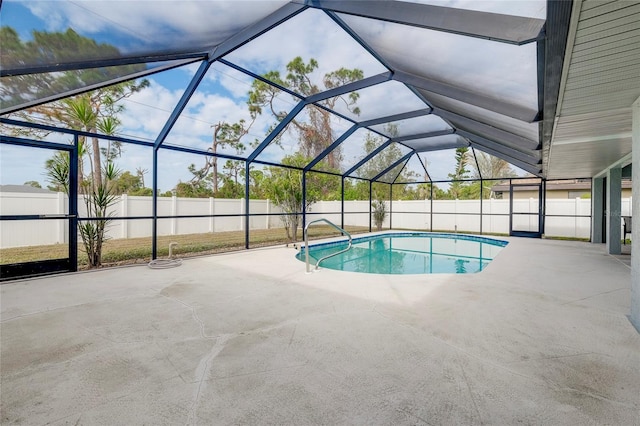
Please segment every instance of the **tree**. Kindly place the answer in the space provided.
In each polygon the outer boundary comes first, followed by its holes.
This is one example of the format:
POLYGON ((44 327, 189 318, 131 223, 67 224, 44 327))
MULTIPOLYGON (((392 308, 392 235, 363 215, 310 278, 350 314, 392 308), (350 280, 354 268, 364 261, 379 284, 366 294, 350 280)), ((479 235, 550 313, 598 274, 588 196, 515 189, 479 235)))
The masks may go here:
MULTIPOLYGON (((64 124, 73 129, 94 133, 99 132, 108 135, 113 135, 121 121, 116 117, 123 112, 125 107, 119 101, 130 96, 148 86, 148 81, 144 80, 139 83, 132 82, 122 83, 44 105, 34 108, 34 112, 47 118, 51 121, 56 121, 64 124)), ((83 152, 88 156, 91 169, 91 175, 95 186, 102 182, 102 163, 101 156, 108 163, 121 154, 120 144, 107 141, 107 146, 101 149, 98 137, 91 137, 91 147, 87 146, 85 137, 81 136, 78 140, 83 152)), ((79 163, 79 184, 84 176, 83 164, 79 163)))
POLYGON ((174 195, 178 197, 193 198, 206 198, 213 197, 214 194, 211 188, 211 181, 202 180, 196 183, 190 182, 179 182, 174 189, 170 195, 174 195))
POLYGON ((297 232, 300 222, 302 212, 307 210, 311 205, 322 198, 326 188, 332 185, 331 175, 310 172, 306 173, 306 197, 303 197, 303 171, 301 170, 311 159, 298 152, 283 158, 282 164, 290 167, 271 166, 266 169, 266 173, 262 174, 260 183, 263 195, 270 199, 274 204, 282 209, 283 213, 281 217, 289 241, 297 241, 297 232))
POLYGON ((137 167, 136 170, 136 175, 139 177, 141 184, 142 187, 145 187, 144 176, 144 175, 148 173, 148 169, 145 169, 141 167, 137 167))
POLYGON ((99 183, 92 181, 89 186, 85 191, 83 198, 88 217, 95 220, 82 220, 78 222, 78 227, 88 259, 89 268, 96 268, 101 266, 102 250, 103 244, 106 239, 105 232, 108 225, 112 219, 113 213, 108 211, 109 207, 115 203, 117 197, 113 190, 112 183, 119 176, 119 171, 112 162, 107 162, 104 166, 102 175, 104 180, 99 183))
POLYGON ((47 180, 49 182, 48 189, 55 192, 63 192, 68 195, 69 193, 70 163, 68 154, 60 151, 57 151, 50 159, 46 160, 45 165, 47 180))
POLYGON ((133 195, 152 195, 152 189, 143 187, 143 182, 139 174, 134 175, 129 171, 124 171, 112 182, 114 193, 118 195, 124 194, 133 195))
POLYGON ((444 199, 448 199, 449 197, 448 193, 436 185, 431 183, 419 183, 416 193, 417 193, 417 199, 434 199, 434 200, 438 199, 442 200, 444 199))
MULTIPOLYGON (((288 111, 277 111, 275 101, 281 90, 256 78, 248 95, 247 103, 250 121, 241 120, 237 123, 219 122, 211 126, 213 130, 212 142, 207 151, 215 155, 206 157, 204 166, 198 169, 194 163, 187 168, 193 176, 188 182, 180 182, 176 187, 176 192, 182 196, 190 196, 243 197, 245 192, 240 179, 245 174, 245 162, 236 160, 226 160, 220 172, 217 154, 221 148, 230 147, 240 156, 248 147, 243 141, 257 118, 265 109, 269 109, 278 122, 287 116, 288 111)), ((317 60, 311 58, 308 64, 301 57, 296 57, 286 65, 288 73, 283 79, 278 71, 270 71, 264 74, 265 78, 306 96, 318 93, 322 90, 328 90, 363 78, 363 71, 356 69, 351 70, 344 68, 324 74, 321 86, 312 82, 311 75, 318 66, 317 60)), ((294 119, 291 127, 300 141, 297 160, 305 157, 309 161, 332 143, 335 138, 329 112, 315 106, 308 106, 309 121, 294 119)), ((354 105, 358 97, 357 91, 345 96, 339 96, 322 101, 323 105, 332 108, 340 101, 345 102, 349 110, 357 114, 360 110, 354 105)), ((250 174, 251 197, 265 195, 258 180, 262 181, 263 175, 257 174, 255 178, 250 174)), ((328 156, 326 162, 336 170, 341 158, 339 148, 328 156)), ((333 185, 324 189, 326 195, 333 190, 333 185)), ((255 140, 249 146, 256 147, 259 141, 255 140)), ((275 124, 269 130, 275 129, 275 124)))
POLYGON ((268 198, 265 189, 267 185, 265 183, 265 178, 267 174, 263 170, 257 169, 250 165, 249 176, 249 194, 251 199, 263 199, 268 198))
MULTIPOLYGON (((102 247, 105 240, 105 232, 113 214, 107 210, 116 200, 116 196, 113 183, 118 177, 120 173, 112 162, 107 162, 102 166, 102 182, 96 182, 92 179, 83 182, 84 190, 83 200, 89 219, 78 221, 78 228, 88 260, 89 268, 96 268, 101 266, 102 247)), ((74 177, 70 176, 70 157, 64 153, 56 152, 53 157, 47 160, 45 164, 47 179, 50 184, 49 188, 64 192, 69 196, 69 180, 74 177)))
POLYGON ((449 173, 448 176, 452 181, 449 188, 449 194, 452 199, 466 199, 464 190, 468 186, 468 182, 463 182, 464 179, 469 179, 467 165, 468 158, 467 154, 470 149, 467 147, 458 147, 455 155, 456 165, 453 173, 449 173))
POLYGON ((24 182, 25 187, 26 186, 30 186, 36 188, 42 188, 42 187, 38 181, 36 181, 30 180, 32 181, 28 181, 24 182))
MULTIPOLYGON (((274 204, 283 210, 283 215, 281 215, 281 219, 285 227, 286 234, 289 241, 297 242, 297 230, 300 220, 300 214, 310 206, 315 200, 311 197, 307 196, 306 203, 303 203, 303 187, 302 183, 303 175, 302 171, 290 168, 272 166, 268 168, 268 174, 263 181, 265 193, 274 204)), ((282 163, 289 166, 302 167, 308 163, 309 159, 300 153, 283 158, 282 163)))
POLYGON ((374 223, 377 231, 381 231, 383 223, 386 218, 387 214, 387 208, 385 202, 381 200, 374 200, 372 203, 372 214, 374 223))
POLYGON ((244 180, 245 172, 245 162, 238 160, 232 160, 228 159, 223 166, 222 180, 223 184, 216 193, 216 197, 223 198, 243 198, 245 193, 244 184, 239 181, 244 180))
MULTIPOLYGON (((517 176, 515 172, 507 161, 475 149, 476 161, 471 161, 473 168, 473 179, 483 179, 482 197, 486 199, 490 197, 492 187, 495 183, 485 179, 497 179, 509 178, 517 176)), ((480 198, 480 183, 479 181, 472 184, 475 198, 480 198)), ((468 156, 473 155, 469 151, 468 156)))
MULTIPOLYGON (((106 58, 115 58, 121 56, 117 48, 105 43, 99 44, 94 40, 80 35, 71 29, 61 32, 33 31, 31 40, 25 41, 21 40, 16 30, 8 26, 1 26, 0 31, 0 62, 5 69, 19 68, 28 65, 106 58)), ((36 99, 43 98, 131 74, 146 69, 143 64, 113 66, 49 73, 27 74, 4 79, 0 88, 0 97, 5 108, 36 99)), ((25 118, 26 114, 17 113, 25 118)))
POLYGON ((473 166, 473 177, 477 179, 483 178, 486 179, 495 179, 516 177, 516 173, 508 162, 498 157, 496 157, 478 150, 475 151, 477 166, 475 162, 470 162, 473 166))
MULTIPOLYGON (((288 74, 283 78, 278 71, 270 71, 263 75, 268 80, 307 97, 363 78, 363 70, 342 68, 325 74, 320 85, 312 81, 311 75, 318 67, 318 62, 312 58, 306 64, 301 57, 296 57, 286 65, 288 74)), ((291 122, 289 129, 297 134, 299 141, 299 151, 304 157, 314 158, 318 155, 336 139, 331 121, 331 113, 326 110, 312 105, 307 107, 308 117, 306 122, 295 117, 291 122)), ((282 92, 278 88, 257 79, 252 83, 252 89, 249 93, 248 105, 252 114, 261 114, 264 108, 268 108, 272 115, 280 122, 285 118, 288 112, 276 109, 276 98, 282 92)), ((321 101, 320 104, 330 109, 334 109, 338 102, 344 103, 350 112, 359 114, 359 108, 355 105, 359 96, 357 92, 352 92, 347 96, 338 96, 321 101)), ((330 169, 338 169, 342 159, 341 150, 337 147, 324 160, 330 169)))
MULTIPOLYGON (((213 129, 212 144, 207 150, 215 155, 205 157, 205 163, 203 167, 199 169, 195 169, 195 164, 189 165, 189 171, 194 175, 190 182, 195 188, 201 185, 203 180, 207 179, 212 182, 212 190, 215 195, 220 189, 219 185, 220 175, 217 162, 218 158, 215 154, 222 148, 229 147, 235 149, 238 155, 242 154, 247 148, 240 140, 248 134, 257 116, 254 110, 250 108, 251 120, 248 124, 243 118, 238 123, 219 122, 211 126, 213 129)), ((232 168, 228 166, 228 170, 237 171, 237 166, 232 168)))

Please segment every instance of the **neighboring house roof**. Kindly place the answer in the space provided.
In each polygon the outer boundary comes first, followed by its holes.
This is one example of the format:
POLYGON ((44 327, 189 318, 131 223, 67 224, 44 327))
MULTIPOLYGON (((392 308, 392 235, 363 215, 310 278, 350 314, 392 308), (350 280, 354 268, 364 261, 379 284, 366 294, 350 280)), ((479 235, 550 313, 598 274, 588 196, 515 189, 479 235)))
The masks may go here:
MULTIPOLYGON (((586 191, 591 190, 591 180, 562 180, 560 181, 547 181, 546 186, 546 191, 557 191, 561 190, 570 191, 577 191, 582 190, 586 191)), ((495 185, 490 189, 494 192, 504 192, 509 191, 509 182, 502 182, 495 185)), ((517 181, 518 185, 530 183, 538 183, 540 179, 522 179, 517 181)), ((622 180, 622 189, 632 189, 632 182, 628 180, 622 180)), ((524 191, 531 190, 533 187, 522 186, 516 186, 512 189, 515 191, 524 191)))
POLYGON ((0 185, 0 192, 12 192, 14 193, 18 192, 27 193, 53 193, 49 189, 43 188, 38 188, 28 185, 15 185, 9 184, 11 185, 0 185))

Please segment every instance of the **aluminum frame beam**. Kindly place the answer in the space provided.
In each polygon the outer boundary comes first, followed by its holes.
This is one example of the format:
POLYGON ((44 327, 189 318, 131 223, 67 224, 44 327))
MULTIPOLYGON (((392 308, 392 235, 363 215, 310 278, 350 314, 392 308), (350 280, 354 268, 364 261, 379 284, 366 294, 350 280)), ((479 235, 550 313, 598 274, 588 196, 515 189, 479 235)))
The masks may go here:
POLYGON ((128 65, 149 63, 167 61, 190 60, 193 62, 207 58, 207 52, 190 52, 186 53, 162 54, 152 54, 131 56, 103 59, 96 59, 83 61, 65 62, 58 62, 46 65, 15 68, 0 68, 0 77, 6 77, 53 72, 58 72, 106 67, 128 65))
POLYGON ((535 41, 544 36, 544 20, 540 19, 506 15, 422 4, 400 1, 381 1, 369 2, 349 0, 295 0, 296 3, 303 3, 311 7, 367 18, 427 29, 440 31, 511 44, 522 45, 535 41))
POLYGON ((462 144, 457 142, 455 143, 446 143, 434 144, 434 145, 419 149, 410 145, 405 145, 411 149, 418 153, 426 152, 430 152, 443 150, 450 149, 454 149, 470 145, 467 143, 462 144))
POLYGON ((574 0, 548 1, 546 27, 547 36, 544 45, 544 69, 537 72, 544 72, 543 106, 545 111, 541 135, 543 154, 543 166, 548 166, 548 160, 554 126, 560 95, 567 42, 571 25, 571 18, 574 0))
MULTIPOLYGON (((484 146, 476 142, 472 141, 472 146, 479 150, 502 159, 518 167, 539 177, 541 177, 542 171, 542 164, 536 166, 511 158, 508 156, 493 149, 484 146)), ((485 180, 492 180, 489 178, 485 178, 485 180)))
POLYGON ((163 128, 154 142, 154 149, 156 150, 160 147, 175 124, 177 120, 189 101, 191 97, 195 92, 199 84, 206 74, 212 62, 203 61, 194 75, 191 81, 184 92, 163 128))
MULTIPOLYGON (((540 120, 541 113, 538 111, 510 103, 498 101, 482 94, 474 93, 464 88, 441 82, 400 70, 395 68, 393 79, 406 84, 415 88, 419 91, 423 90, 435 93, 439 95, 472 105, 525 122, 532 123, 540 120)), ((429 93, 420 93, 431 103, 429 99, 429 93)))
POLYGON ((491 143, 491 141, 484 140, 481 138, 469 138, 471 145, 481 151, 488 153, 504 160, 514 165, 539 176, 542 170, 542 165, 541 161, 534 161, 523 159, 522 156, 515 156, 512 154, 518 154, 513 152, 509 153, 504 152, 504 147, 491 143))
POLYGON ((153 147, 153 143, 144 141, 116 136, 102 134, 78 130, 55 127, 57 126, 22 121, 0 117, 0 123, 14 126, 38 129, 53 132, 89 137, 95 137, 102 139, 127 143, 136 145, 140 145, 149 147, 153 147))
POLYGON ((541 146, 539 141, 529 139, 470 118, 443 109, 435 108, 433 113, 451 122, 457 130, 461 129, 473 133, 480 131, 498 142, 511 145, 514 149, 529 150, 538 150, 541 146))
POLYGON ((370 153, 357 163, 344 173, 343 176, 348 177, 356 170, 388 146, 392 143, 391 140, 388 140, 382 144, 377 148, 370 153))
MULTIPOLYGON (((406 154, 381 172, 370 180, 375 183, 381 177, 392 170, 399 165, 404 163, 405 166, 411 156, 415 155, 415 151, 406 154)), ((384 183, 388 183, 392 184, 396 180, 398 176, 402 171, 403 167, 398 173, 392 182, 381 182, 384 183)))
POLYGON ((43 98, 38 99, 28 102, 19 104, 9 107, 0 110, 0 116, 46 103, 55 101, 64 98, 73 96, 104 87, 135 79, 182 66, 198 61, 199 59, 185 59, 185 60, 159 67, 130 74, 125 75, 117 78, 72 90, 63 92, 43 98))
POLYGON ((221 58, 216 61, 223 64, 244 74, 248 75, 253 78, 259 80, 284 92, 303 101, 304 97, 303 96, 281 85, 269 80, 262 76, 235 64, 224 59, 221 58))
POLYGON ((253 162, 272 141, 278 136, 295 117, 301 110, 307 105, 305 101, 300 101, 275 128, 254 150, 247 158, 247 162, 249 163, 253 162))
POLYGON ((423 139, 440 136, 449 135, 455 133, 454 129, 448 129, 450 130, 445 130, 429 132, 409 135, 391 138, 392 141, 399 142, 409 141, 419 139, 423 139))
MULTIPOLYGON (((338 87, 315 94, 302 99, 277 126, 263 141, 247 159, 252 162, 284 129, 295 117, 299 113, 307 106, 332 97, 338 96, 367 87, 391 80, 392 72, 386 72, 372 76, 338 87)), ((344 139, 339 138, 319 155, 325 156, 328 155, 328 150, 332 149, 341 143, 344 139)), ((350 119, 348 120, 356 123, 349 130, 350 132, 347 137, 361 126, 354 121, 350 119)), ((248 72, 240 67, 234 66, 234 68, 244 72, 248 72)), ((276 85, 277 88, 289 92, 289 90, 276 85)), ((269 84, 274 84, 261 77, 259 78, 269 84)), ((301 95, 294 93, 290 93, 298 98, 301 95)), ((316 159, 311 167, 321 160, 316 159)), ((233 65, 222 59, 222 63, 233 65)), ((324 108, 332 114, 336 114, 331 110, 324 108)), ((308 166, 303 169, 307 170, 308 166)))
MULTIPOLYGON (((482 172, 478 162, 477 156, 475 150, 476 149, 472 146, 470 147, 473 155, 474 161, 476 165, 476 169, 480 178, 481 182, 483 179, 482 172)), ((482 183, 481 186, 481 192, 480 197, 482 200, 482 183)))
POLYGON ((339 26, 352 38, 379 62, 389 70, 392 69, 384 58, 378 54, 378 52, 369 46, 362 38, 358 33, 353 30, 350 26, 345 23, 343 19, 339 17, 336 13, 330 10, 325 9, 325 13, 339 26))
POLYGON ((257 22, 243 29, 215 47, 209 53, 209 60, 214 61, 220 58, 238 48, 246 44, 257 37, 272 29, 308 8, 306 5, 289 2, 269 15, 257 22))
POLYGON ((396 114, 392 115, 364 121, 360 122, 360 126, 367 127, 386 123, 419 117, 431 114, 432 110, 431 108, 426 108, 408 112, 396 114))
MULTIPOLYGON (((429 180, 424 182, 432 182, 432 180, 425 164, 423 160, 420 156, 420 153, 416 153, 417 155, 417 157, 422 166, 422 167, 425 171, 426 176, 428 179, 429 180)), ((425 158, 426 160, 426 155, 425 158)))
POLYGON ((66 152, 70 152, 73 150, 73 146, 68 144, 64 144, 24 138, 10 136, 0 135, 0 143, 5 144, 12 145, 33 147, 37 148, 55 150, 61 150, 66 152))
POLYGON ((541 154, 539 150, 524 152, 512 148, 494 141, 464 130, 458 130, 456 133, 482 146, 485 146, 510 157, 531 165, 541 165, 541 154))
POLYGON ((304 100, 308 103, 312 103, 319 102, 323 100, 342 95, 365 88, 379 84, 391 80, 393 74, 390 72, 385 72, 372 76, 337 87, 309 96, 304 100))
POLYGON ((330 145, 328 147, 306 166, 304 167, 303 171, 305 172, 309 171, 332 151, 336 148, 356 131, 360 127, 356 124, 351 127, 330 145))

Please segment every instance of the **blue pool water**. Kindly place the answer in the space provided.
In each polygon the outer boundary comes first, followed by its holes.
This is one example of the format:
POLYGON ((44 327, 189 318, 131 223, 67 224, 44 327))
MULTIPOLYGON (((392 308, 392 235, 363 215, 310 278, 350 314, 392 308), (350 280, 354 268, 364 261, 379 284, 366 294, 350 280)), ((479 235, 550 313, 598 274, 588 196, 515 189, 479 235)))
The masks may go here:
MULTIPOLYGON (((454 234, 413 232, 403 232, 374 235, 353 239, 352 248, 346 252, 321 261, 320 267, 337 270, 379 274, 425 274, 448 273, 475 273, 484 269, 504 246, 509 244, 505 241, 482 237, 454 234)), ((347 247, 347 240, 329 243, 310 245, 310 265, 315 266, 317 260, 329 254, 337 252, 347 247)), ((305 247, 295 256, 301 261, 305 262, 305 247)))

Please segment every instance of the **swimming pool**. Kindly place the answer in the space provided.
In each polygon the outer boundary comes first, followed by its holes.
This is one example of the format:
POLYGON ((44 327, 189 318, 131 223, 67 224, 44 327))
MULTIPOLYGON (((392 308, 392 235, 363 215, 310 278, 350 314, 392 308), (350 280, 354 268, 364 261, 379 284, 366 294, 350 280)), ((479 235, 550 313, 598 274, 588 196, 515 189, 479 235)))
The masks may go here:
MULTIPOLYGON (((371 235, 353 239, 352 248, 345 252, 323 260, 319 267, 344 271, 381 274, 427 274, 450 273, 474 273, 482 271, 508 242, 500 240, 475 236, 456 234, 417 232, 402 232, 371 235)), ((332 242, 310 245, 310 264, 315 265, 318 259, 347 248, 347 241, 332 242)), ((305 247, 295 256, 301 261, 305 262, 305 247)))

